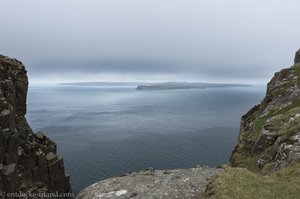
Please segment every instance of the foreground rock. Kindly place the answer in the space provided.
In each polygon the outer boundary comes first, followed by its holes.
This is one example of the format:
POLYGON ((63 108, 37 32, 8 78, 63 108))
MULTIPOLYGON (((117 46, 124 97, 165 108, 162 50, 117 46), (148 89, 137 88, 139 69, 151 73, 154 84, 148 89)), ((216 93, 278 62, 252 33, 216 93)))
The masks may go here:
MULTIPOLYGON (((10 198, 25 198, 30 194, 32 194, 30 198, 45 198, 45 193, 52 193, 52 196, 46 195, 49 198, 55 198, 62 193, 71 193, 71 189, 69 181, 69 177, 65 172, 63 159, 57 156, 56 151, 56 144, 48 138, 41 132, 34 134, 31 128, 28 124, 25 117, 26 111, 26 102, 28 83, 25 67, 20 61, 0 55, 0 198, 6 196, 10 198), (20 195, 14 196, 17 192, 20 195)), ((58 198, 71 198, 63 196, 58 198)))
POLYGON ((134 198, 157 199, 161 198, 166 199, 170 198, 171 199, 198 198, 202 198, 207 185, 219 174, 224 170, 220 169, 205 167, 199 167, 197 168, 169 170, 155 170, 151 169, 127 174, 122 177, 111 178, 94 184, 81 191, 77 198, 78 199, 103 199, 108 198, 112 199, 117 198, 134 198))

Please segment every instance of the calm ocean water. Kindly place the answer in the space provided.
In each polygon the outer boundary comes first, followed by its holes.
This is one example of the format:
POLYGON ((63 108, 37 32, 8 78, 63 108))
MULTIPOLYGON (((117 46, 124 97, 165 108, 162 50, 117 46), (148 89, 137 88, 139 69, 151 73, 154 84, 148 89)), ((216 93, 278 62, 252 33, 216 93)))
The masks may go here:
POLYGON ((73 190, 76 194, 83 188, 97 181, 122 174, 131 171, 135 171, 152 167, 156 169, 179 168, 188 168, 199 164, 212 166, 226 163, 235 144, 238 134, 240 117, 254 105, 260 102, 265 92, 265 87, 259 86, 248 88, 222 88, 157 91, 138 91, 133 87, 92 87, 59 86, 55 87, 30 87, 28 97, 28 109, 27 118, 34 131, 41 130, 58 144, 59 154, 64 157, 66 170, 71 176, 73 190))

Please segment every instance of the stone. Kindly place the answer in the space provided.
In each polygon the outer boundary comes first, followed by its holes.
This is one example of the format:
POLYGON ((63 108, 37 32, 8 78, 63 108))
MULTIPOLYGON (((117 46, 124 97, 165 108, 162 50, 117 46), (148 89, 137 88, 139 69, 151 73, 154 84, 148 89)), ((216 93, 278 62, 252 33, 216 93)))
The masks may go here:
POLYGON ((132 198, 137 196, 138 194, 136 192, 132 192, 134 193, 131 193, 129 197, 132 198))
POLYGON ((154 168, 153 167, 149 167, 148 170, 152 172, 154 172, 154 168))
POLYGON ((40 131, 36 133, 36 137, 41 140, 43 140, 45 137, 44 133, 40 131))
POLYGON ((289 161, 292 162, 296 161, 300 159, 300 146, 297 146, 297 148, 295 148, 292 150, 292 154, 291 152, 289 159, 290 157, 289 161))
POLYGON ((267 162, 263 159, 259 159, 257 162, 257 166, 262 169, 266 163, 267 162))
POLYGON ((57 160, 57 155, 56 155, 52 152, 51 152, 47 153, 47 155, 45 157, 48 163, 48 165, 49 165, 55 161, 57 160))
POLYGON ((7 109, 2 111, 1 112, 1 116, 4 117, 9 115, 10 113, 11 112, 7 109))
POLYGON ((22 147, 18 147, 18 156, 21 156, 23 154, 24 150, 22 147))
POLYGON ((120 190, 118 191, 114 194, 118 197, 123 196, 121 195, 125 195, 129 192, 126 190, 120 190))
POLYGON ((296 135, 292 136, 291 140, 295 142, 296 142, 300 143, 300 133, 299 131, 296 135))
POLYGON ((15 173, 16 171, 16 164, 14 163, 12 164, 10 164, 3 167, 3 175, 7 177, 9 177, 15 173))
POLYGON ((260 135, 258 139, 254 145, 252 150, 252 154, 257 154, 263 151, 267 148, 274 144, 278 136, 276 132, 271 132, 263 127, 260 135))

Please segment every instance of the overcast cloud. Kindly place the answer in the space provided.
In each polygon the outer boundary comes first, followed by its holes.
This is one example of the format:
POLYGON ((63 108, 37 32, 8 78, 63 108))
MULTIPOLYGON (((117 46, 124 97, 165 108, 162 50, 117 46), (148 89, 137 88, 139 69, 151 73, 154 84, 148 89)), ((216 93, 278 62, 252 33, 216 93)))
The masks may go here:
POLYGON ((27 67, 29 76, 32 83, 48 82, 93 81, 191 81, 224 82, 266 83, 277 70, 292 65, 294 53, 300 46, 300 20, 299 16, 300 0, 294 0, 179 0, 50 0, 40 1, 29 0, 23 1, 17 0, 1 1, 0 53, 6 55, 20 59, 27 67))

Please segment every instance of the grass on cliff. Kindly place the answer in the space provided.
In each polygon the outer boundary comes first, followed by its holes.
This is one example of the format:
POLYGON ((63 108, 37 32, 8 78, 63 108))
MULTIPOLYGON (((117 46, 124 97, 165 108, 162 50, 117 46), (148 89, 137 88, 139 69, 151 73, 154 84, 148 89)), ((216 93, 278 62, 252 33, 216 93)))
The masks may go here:
POLYGON ((296 75, 298 77, 297 82, 299 87, 300 83, 300 64, 296 64, 298 65, 295 67, 295 77, 296 75))
MULTIPOLYGON (((262 171, 257 167, 257 160, 260 159, 260 155, 251 154, 252 145, 246 143, 246 140, 250 138, 256 142, 261 132, 263 125, 265 125, 267 120, 275 116, 281 115, 280 119, 287 123, 291 116, 292 115, 299 111, 300 103, 300 97, 290 105, 286 107, 274 111, 270 111, 266 116, 262 117, 258 117, 253 123, 254 128, 253 129, 253 133, 249 135, 243 135, 248 137, 243 137, 241 142, 238 145, 238 149, 232 156, 232 162, 235 162, 236 166, 242 167, 254 172, 258 172, 262 171)), ((282 142, 288 140, 291 136, 299 131, 300 127, 300 123, 295 125, 294 123, 293 128, 289 128, 284 130, 278 130, 278 135, 282 138, 282 142)), ((272 124, 275 126, 277 124, 272 124)), ((267 148, 265 152, 268 150, 267 148)))
POLYGON ((294 72, 293 71, 294 75, 294 76, 287 79, 287 81, 282 85, 276 89, 272 92, 272 96, 276 97, 277 96, 284 94, 288 89, 294 87, 296 85, 300 86, 300 64, 296 64, 298 65, 295 65, 294 72), (297 78, 295 81, 294 77, 298 77, 297 78))
POLYGON ((266 116, 259 118, 257 118, 254 122, 254 135, 255 141, 258 138, 261 133, 262 128, 265 123, 266 123, 267 119, 269 119, 275 116, 282 114, 286 114, 292 109, 298 107, 300 107, 300 98, 298 98, 290 105, 278 110, 273 111, 275 110, 269 112, 266 116))
POLYGON ((234 168, 230 167, 226 168, 224 172, 211 184, 210 184, 206 193, 206 198, 219 199, 255 199, 253 198, 262 199, 295 199, 300 198, 300 162, 298 162, 272 175, 268 176, 259 175, 249 171, 243 168, 234 168))
MULTIPOLYGON (((292 104, 280 109, 279 108, 272 110, 262 117, 259 117, 259 113, 254 113, 251 119, 253 122, 253 128, 252 133, 247 133, 240 135, 242 136, 231 158, 232 165, 237 167, 227 167, 223 173, 211 184, 208 187, 206 194, 206 198, 221 199, 270 199, 300 199, 300 160, 279 171, 271 175, 270 174, 276 163, 274 162, 270 162, 265 165, 263 169, 259 169, 256 164, 258 159, 265 154, 267 155, 271 153, 272 146, 264 150, 264 152, 260 154, 252 154, 253 143, 256 142, 261 134, 262 127, 266 124, 268 119, 272 119, 268 123, 280 138, 280 143, 285 142, 290 142, 293 135, 299 132, 300 128, 299 118, 294 118, 294 121, 290 122, 290 118, 294 116, 296 113, 300 113, 300 98, 297 98, 292 104)), ((283 85, 274 91, 273 96, 277 96, 283 94, 288 89, 296 85, 300 86, 300 64, 295 67, 294 75, 298 77, 298 79, 291 78, 283 85)))

